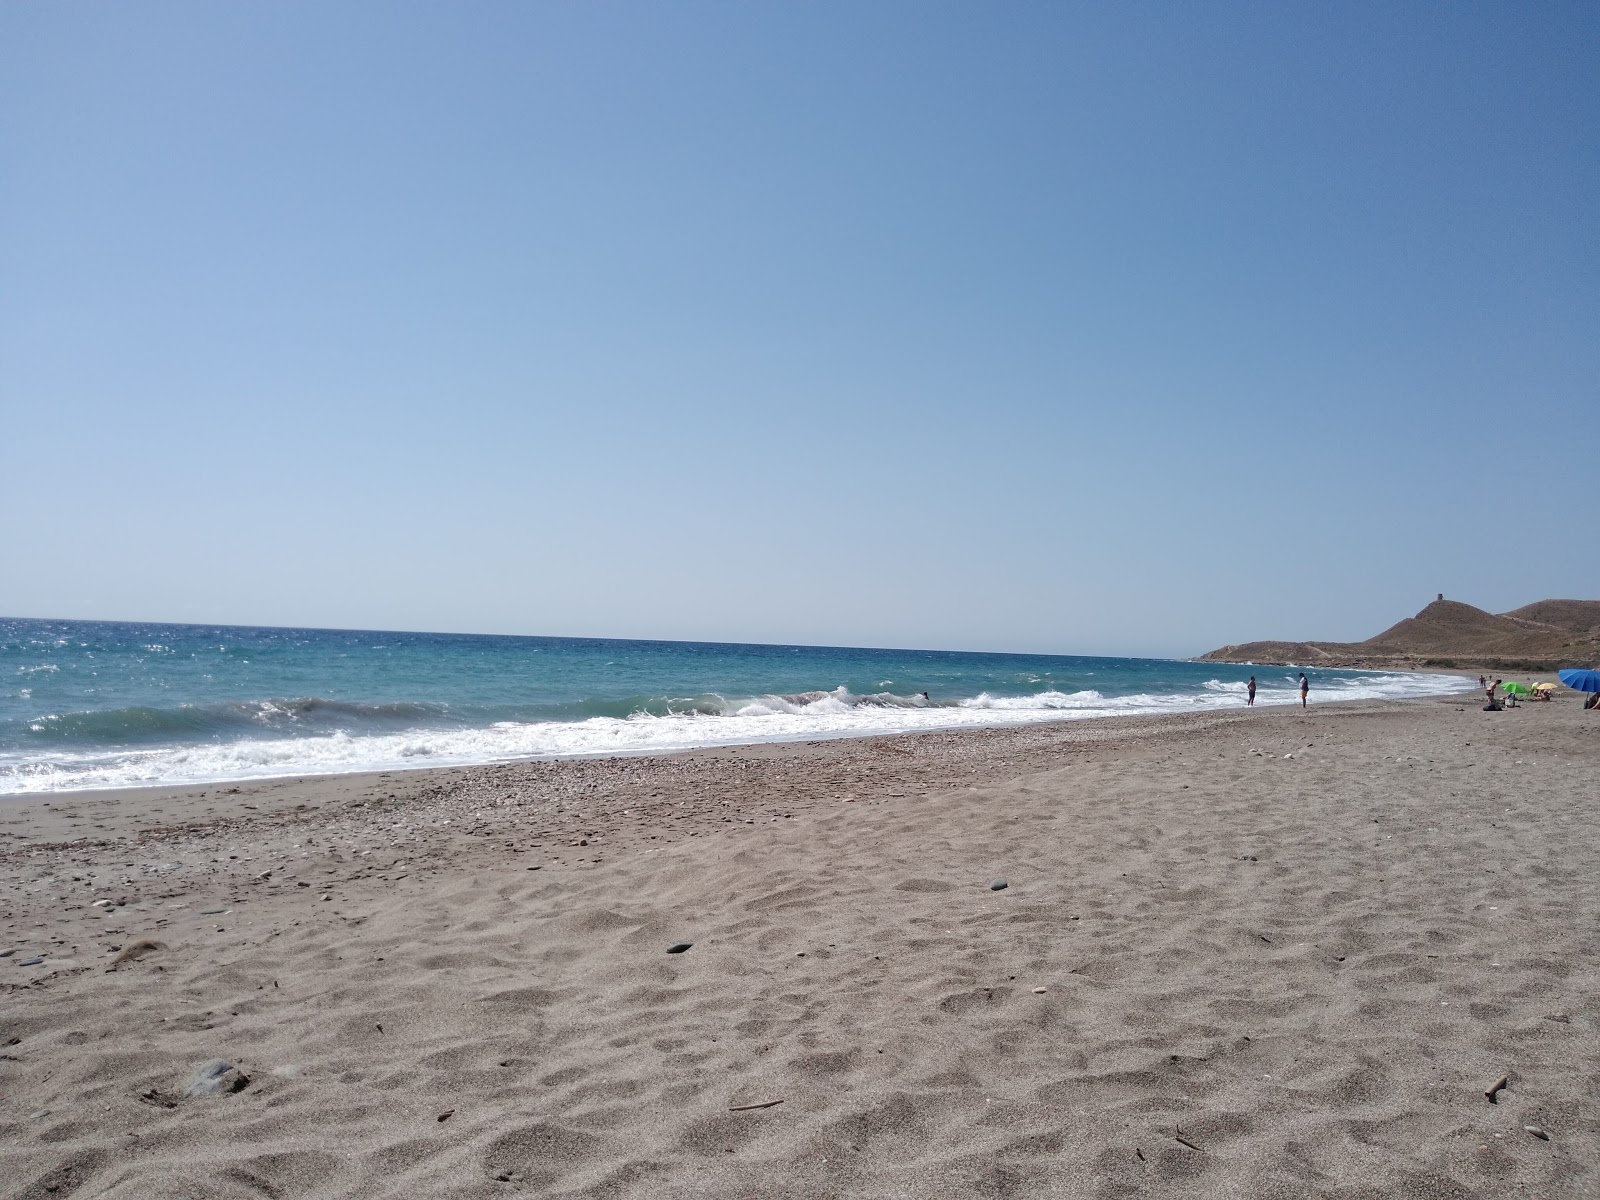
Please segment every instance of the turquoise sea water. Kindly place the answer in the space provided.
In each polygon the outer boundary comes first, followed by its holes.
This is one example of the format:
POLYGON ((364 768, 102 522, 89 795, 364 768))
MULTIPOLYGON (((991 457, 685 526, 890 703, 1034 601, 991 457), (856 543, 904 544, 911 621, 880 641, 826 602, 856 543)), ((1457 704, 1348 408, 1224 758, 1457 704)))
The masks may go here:
MULTIPOLYGON (((1294 670, 1168 660, 934 651, 0 619, 0 794, 486 762, 520 758, 666 751, 705 745, 918 731, 1148 712, 1179 712, 1243 705, 1244 680, 1257 674, 1262 705, 1295 701, 1294 670)), ((1315 701, 1438 694, 1460 689, 1463 681, 1448 676, 1309 670, 1315 701)))

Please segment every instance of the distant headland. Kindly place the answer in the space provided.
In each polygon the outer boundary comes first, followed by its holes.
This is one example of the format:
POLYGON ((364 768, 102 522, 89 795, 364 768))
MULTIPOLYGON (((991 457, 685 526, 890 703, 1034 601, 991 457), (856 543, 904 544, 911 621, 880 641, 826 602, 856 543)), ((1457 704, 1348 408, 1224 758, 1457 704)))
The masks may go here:
POLYGON ((1200 656, 1197 661, 1335 666, 1362 668, 1417 668, 1421 667, 1548 671, 1567 666, 1592 666, 1600 662, 1600 600, 1547 599, 1501 614, 1493 614, 1464 603, 1448 600, 1441 595, 1415 615, 1360 643, 1261 641, 1223 647, 1200 656))

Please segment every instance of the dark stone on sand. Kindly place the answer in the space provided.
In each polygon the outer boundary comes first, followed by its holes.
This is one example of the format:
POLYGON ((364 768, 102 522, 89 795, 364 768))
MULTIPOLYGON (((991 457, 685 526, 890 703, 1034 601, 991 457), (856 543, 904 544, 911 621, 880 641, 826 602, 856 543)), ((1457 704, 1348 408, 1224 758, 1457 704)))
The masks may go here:
POLYGON ((669 954, 680 954, 686 952, 692 947, 693 943, 686 942, 683 942, 672 945, 665 951, 669 954))
POLYGON ((1003 879, 996 879, 990 883, 989 888, 994 891, 1004 890, 1009 886, 1007 881, 1003 879))
POLYGON ((232 1064, 223 1059, 213 1059, 198 1067, 185 1085, 184 1096, 196 1097, 236 1093, 248 1086, 250 1080, 232 1064))
POLYGON ((43 964, 45 958, 41 957, 34 957, 24 960, 18 960, 15 965, 19 967, 29 967, 43 964))
POLYGON ((113 966, 123 963, 136 960, 148 954, 165 950, 166 946, 162 943, 146 939, 142 939, 127 946, 119 952, 113 961, 113 966))

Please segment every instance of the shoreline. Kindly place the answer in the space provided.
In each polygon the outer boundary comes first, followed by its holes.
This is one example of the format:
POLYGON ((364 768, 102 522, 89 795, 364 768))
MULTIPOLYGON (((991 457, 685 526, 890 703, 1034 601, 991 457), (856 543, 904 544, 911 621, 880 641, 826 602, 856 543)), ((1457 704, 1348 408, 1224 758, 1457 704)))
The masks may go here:
MULTIPOLYGON (((711 724, 712 739, 679 745, 645 746, 564 753, 512 754, 468 761, 361 767, 346 771, 315 771, 289 770, 279 773, 217 776, 201 779, 9 792, 0 792, 0 811, 9 804, 48 797, 123 794, 131 796, 158 790, 222 787, 258 783, 392 774, 400 772, 462 770, 519 763, 577 761, 687 754, 721 748, 784 745, 814 741, 833 741, 1021 729, 1039 725, 1131 719, 1141 717, 1183 717, 1234 710, 1232 702, 1181 709, 1145 709, 1127 712, 1104 711, 1091 706, 1041 710, 1022 717, 945 723, 932 722, 919 727, 849 730, 828 729, 804 730, 761 736, 715 738, 715 725, 711 724)), ((1464 694, 1465 690, 1419 694, 1415 696, 1321 700, 1318 705, 1438 699, 1464 694)), ((1376 675, 1407 673, 1421 676, 1471 678, 1461 671, 1402 670, 1371 670, 1376 675)), ((1294 707, 1297 701, 1290 693, 1273 700, 1269 691, 1256 703, 1258 708, 1294 707)), ((1006 710, 952 710, 957 711, 1002 712, 1006 710)))
MULTIPOLYGON (((1208 709, 1184 713, 1134 713, 1103 717, 1063 717, 1006 725, 961 727, 881 733, 847 734, 741 743, 716 743, 675 750, 602 753, 460 764, 421 765, 394 769, 238 778, 195 783, 155 783, 131 787, 78 789, 71 791, 0 794, 0 816, 16 806, 58 807, 88 804, 116 806, 148 800, 178 802, 228 794, 261 799, 273 792, 305 790, 355 792, 382 786, 450 787, 474 781, 479 774, 511 768, 553 767, 568 764, 656 764, 740 756, 749 761, 785 758, 792 752, 831 746, 893 742, 919 743, 924 740, 965 739, 977 754, 995 749, 989 742, 1011 735, 1081 726, 1104 727, 1108 736, 1164 727, 1187 728, 1197 721, 1253 711, 1285 711, 1298 706, 1285 704, 1208 709)), ((1315 707, 1326 710, 1450 701, 1451 695, 1382 700, 1329 701, 1315 707)))

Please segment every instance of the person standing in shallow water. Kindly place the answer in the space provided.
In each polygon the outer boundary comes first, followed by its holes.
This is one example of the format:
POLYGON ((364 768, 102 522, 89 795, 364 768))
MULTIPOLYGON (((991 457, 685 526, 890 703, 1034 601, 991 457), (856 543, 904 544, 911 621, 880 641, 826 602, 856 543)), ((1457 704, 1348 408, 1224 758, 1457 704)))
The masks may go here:
POLYGON ((1257 687, 1256 678, 1252 675, 1249 679, 1247 685, 1247 706, 1253 706, 1255 699, 1257 687))
POLYGON ((1299 691, 1303 709, 1307 707, 1307 699, 1309 688, 1309 682, 1304 672, 1299 673, 1299 691))

